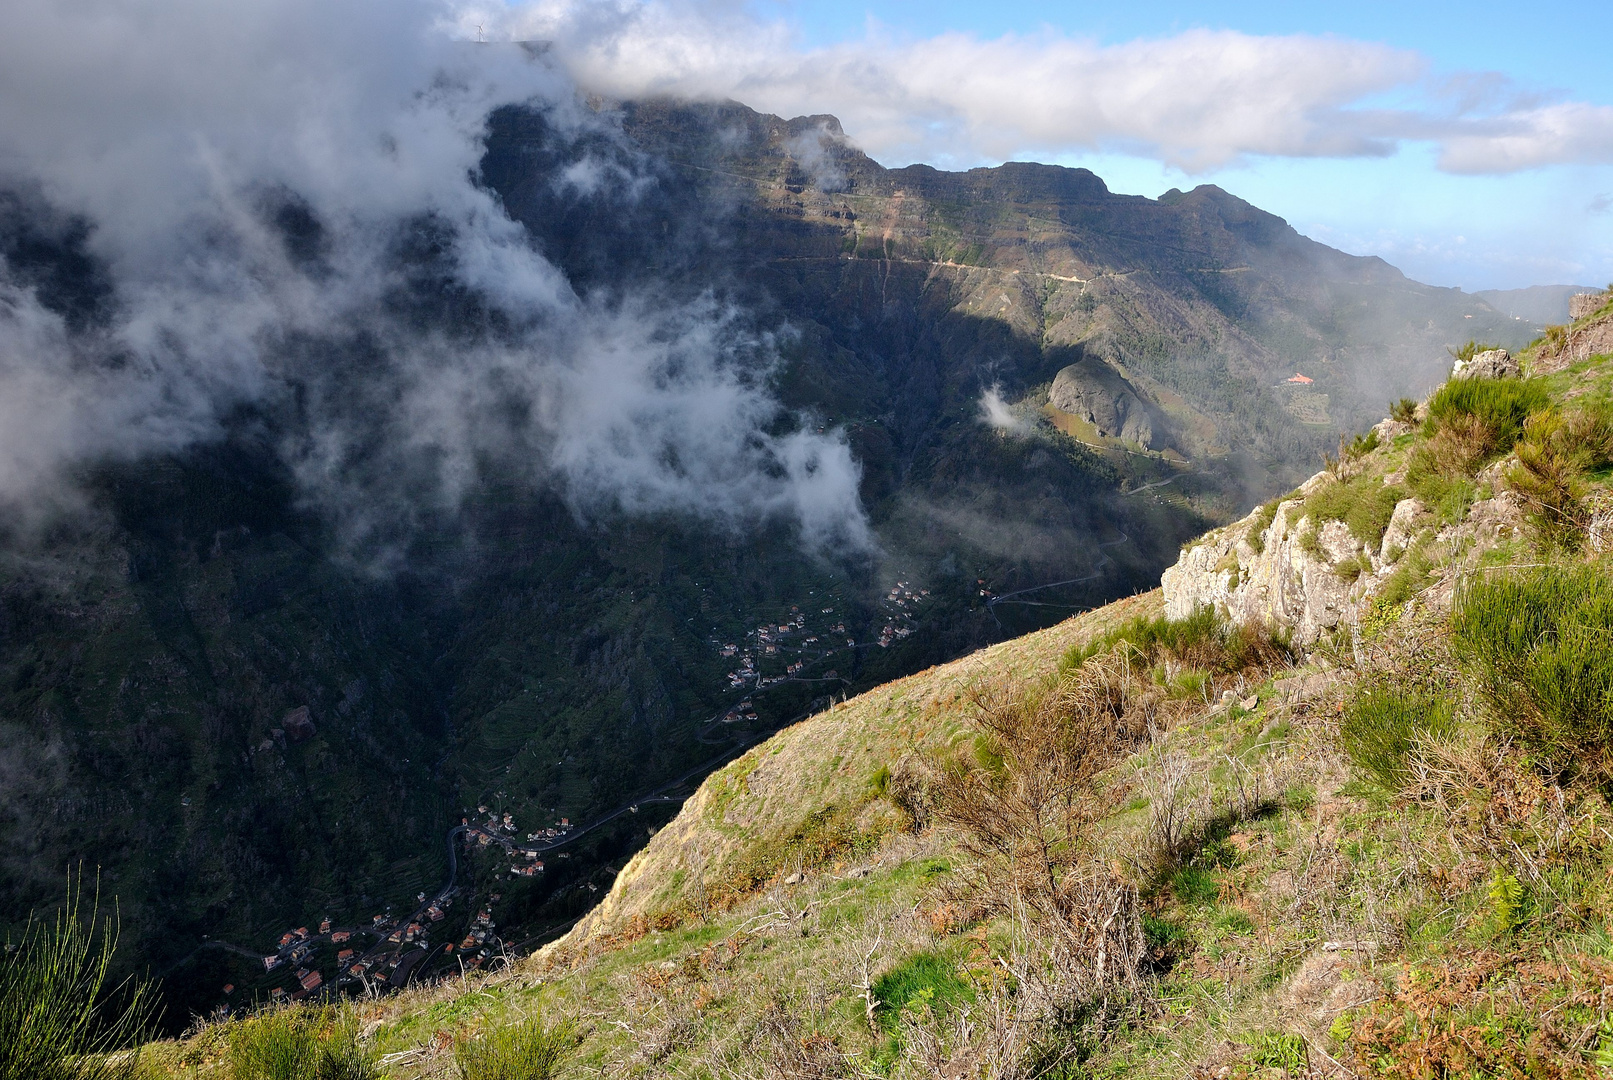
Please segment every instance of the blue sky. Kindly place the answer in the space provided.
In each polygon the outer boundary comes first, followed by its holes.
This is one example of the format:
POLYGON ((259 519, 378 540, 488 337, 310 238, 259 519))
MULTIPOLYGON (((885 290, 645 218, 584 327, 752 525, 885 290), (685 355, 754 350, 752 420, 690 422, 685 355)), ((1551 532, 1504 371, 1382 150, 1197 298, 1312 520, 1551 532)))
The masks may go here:
POLYGON ((888 166, 923 161, 949 169, 1029 158, 1091 168, 1118 191, 1154 196, 1170 188, 1214 183, 1286 218, 1307 235, 1352 252, 1381 255, 1421 281, 1477 289, 1554 283, 1603 284, 1613 279, 1613 73, 1605 57, 1613 16, 1608 5, 1415 4, 1368 0, 1351 4, 966 2, 933 0, 517 0, 504 8, 510 30, 559 41, 582 80, 617 93, 667 92, 727 96, 782 115, 835 112, 851 138, 888 166))

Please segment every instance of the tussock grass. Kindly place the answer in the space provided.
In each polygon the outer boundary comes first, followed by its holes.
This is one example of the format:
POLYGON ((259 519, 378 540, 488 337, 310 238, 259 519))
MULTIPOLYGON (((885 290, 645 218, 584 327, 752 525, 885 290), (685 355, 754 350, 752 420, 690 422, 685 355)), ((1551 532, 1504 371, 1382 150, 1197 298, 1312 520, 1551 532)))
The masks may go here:
POLYGON ((1524 499, 1532 525, 1549 545, 1576 548, 1590 517, 1585 501, 1590 475, 1613 464, 1613 409, 1583 404, 1566 414, 1552 409, 1530 416, 1516 449, 1516 461, 1506 474, 1507 485, 1524 499))
POLYGON ((230 1029, 228 1057, 230 1080, 379 1080, 383 1075, 372 1052, 359 1041, 356 1020, 342 1009, 291 1007, 266 1012, 240 1022, 230 1029))
POLYGON ((1400 791, 1410 778, 1410 757, 1421 741, 1447 735, 1455 728, 1454 711, 1450 700, 1413 688, 1390 684, 1381 684, 1364 689, 1349 703, 1339 729, 1339 741, 1352 764, 1383 791, 1392 793, 1400 791))
POLYGON ((19 941, 9 942, 0 958, 0 1080, 124 1080, 140 1076, 140 1062, 134 1053, 115 1054, 144 1034, 152 1013, 152 1000, 146 987, 137 983, 109 984, 109 975, 117 934, 109 919, 97 925, 98 906, 92 902, 88 913, 81 912, 81 886, 72 883, 64 906, 51 923, 29 921, 19 941))
POLYGON ((500 1026, 476 1038, 463 1039, 455 1045, 454 1058, 460 1080, 549 1080, 575 1048, 578 1040, 576 1028, 567 1021, 546 1027, 537 1017, 500 1026))
POLYGON ((1061 661, 1060 670, 1068 675, 1093 657, 1121 647, 1151 663, 1168 658, 1197 669, 1226 673, 1258 665, 1285 662, 1292 657, 1289 645, 1282 637, 1251 627, 1233 627, 1222 622, 1212 608, 1200 607, 1185 619, 1175 620, 1164 617, 1135 617, 1081 645, 1071 648, 1061 661))
POLYGON ((1436 430, 1476 423, 1487 444, 1486 453, 1506 453, 1518 439, 1529 416, 1550 405, 1550 397, 1546 389, 1534 380, 1510 379, 1469 378, 1448 381, 1429 400, 1429 419, 1436 430))
POLYGON ((1584 772, 1604 782, 1613 778, 1613 572, 1604 564, 1564 565, 1495 580, 1477 580, 1460 591, 1451 619, 1454 650, 1470 665, 1490 706, 1491 721, 1503 733, 1517 738, 1540 754, 1543 762, 1557 772, 1584 772))
POLYGON ((1408 496, 1404 489, 1384 484, 1378 476, 1365 475, 1348 481, 1334 481, 1323 485, 1307 498, 1302 514, 1317 523, 1332 520, 1343 521, 1357 540, 1374 548, 1380 543, 1398 502, 1408 496))

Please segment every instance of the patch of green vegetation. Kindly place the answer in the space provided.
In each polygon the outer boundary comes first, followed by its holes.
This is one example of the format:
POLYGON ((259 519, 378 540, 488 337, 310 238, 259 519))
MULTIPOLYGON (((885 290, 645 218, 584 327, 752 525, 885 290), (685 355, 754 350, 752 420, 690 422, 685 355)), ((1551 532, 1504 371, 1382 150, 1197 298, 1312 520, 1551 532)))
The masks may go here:
POLYGON ((1343 521, 1357 540, 1375 548, 1381 541, 1396 505, 1408 495, 1401 487, 1385 485, 1377 475, 1364 475, 1348 481, 1332 481, 1321 486, 1306 499, 1303 514, 1318 523, 1333 520, 1343 521))
MULTIPOLYGON (((1060 661, 1060 673, 1069 674, 1094 656, 1117 647, 1129 648, 1146 658, 1170 657, 1203 672, 1240 670, 1260 658, 1288 654, 1287 640, 1247 627, 1233 627, 1223 624, 1211 607, 1200 606, 1184 619, 1135 617, 1081 645, 1072 646, 1060 661)), ((1194 680, 1190 677, 1182 685, 1185 693, 1190 693, 1194 680)))
POLYGON ((1247 542, 1257 554, 1265 552, 1265 534, 1274 520, 1282 499, 1273 499, 1260 506, 1249 528, 1246 538, 1247 542))
POLYGON ((1578 546, 1591 515, 1585 501, 1590 478, 1613 465, 1613 408, 1605 402, 1581 401, 1571 411, 1545 410, 1530 417, 1515 451, 1517 460, 1507 472, 1507 485, 1524 499, 1527 515, 1539 535, 1551 545, 1572 549, 1578 546))
POLYGON ((151 1019, 152 1001, 145 987, 131 983, 115 988, 108 979, 116 944, 115 928, 105 925, 97 928, 95 907, 81 919, 76 886, 69 891, 67 904, 50 924, 30 921, 18 941, 7 941, 0 955, 0 1076, 12 1080, 131 1080, 139 1075, 138 1055, 103 1056, 129 1045, 144 1035, 151 1019))
POLYGON ((1191 942, 1192 936, 1190 929, 1173 920, 1149 913, 1145 913, 1140 917, 1145 942, 1151 949, 1172 950, 1191 942))
POLYGON ((1613 776, 1613 603, 1613 577, 1605 564, 1555 566, 1522 574, 1473 582, 1459 592, 1451 620, 1454 648, 1474 672, 1490 706, 1492 724, 1530 746, 1556 771, 1586 771, 1597 777, 1613 776))
POLYGON ((900 1016, 905 1010, 922 1008, 940 1012, 974 1000, 975 991, 955 957, 941 951, 927 950, 910 955, 874 981, 872 992, 877 1003, 876 1020, 889 1035, 896 1032, 900 1016))
POLYGON ((1305 1041, 1301 1036, 1277 1032, 1264 1032, 1254 1038, 1248 1056, 1249 1063, 1262 1068, 1283 1070, 1284 1075, 1305 1075, 1310 1071, 1309 1054, 1305 1041))
POLYGON ((1416 422, 1416 413, 1417 403, 1412 399, 1405 396, 1390 404, 1389 418, 1397 422, 1410 424, 1416 422))
POLYGON ((454 1047, 454 1057, 462 1080, 550 1080, 578 1043, 577 1030, 567 1021, 546 1028, 537 1017, 524 1020, 500 1025, 478 1038, 460 1040, 454 1047))
POLYGON ((1396 684, 1386 683, 1368 687, 1349 703, 1339 729, 1340 743, 1354 766, 1385 792, 1399 791, 1406 781, 1409 756, 1420 740, 1448 735, 1455 727, 1452 704, 1446 699, 1396 684))
MULTIPOLYGON (((337 1008, 316 1009, 293 1007, 264 1012, 232 1027, 227 1050, 231 1080, 380 1080, 382 1074, 372 1048, 360 1040, 357 1021, 351 1013, 337 1008)), ((500 1074, 478 1074, 475 1080, 504 1080, 500 1074)), ((547 1073, 535 1078, 544 1080, 547 1073)), ((505 1074, 513 1078, 521 1074, 505 1074)))
POLYGON ((1530 415, 1550 405, 1550 396, 1545 387, 1533 380, 1510 378, 1468 378, 1447 381, 1429 400, 1429 421, 1436 426, 1452 425, 1466 418, 1472 418, 1482 425, 1492 443, 1491 453, 1500 454, 1508 452, 1522 434, 1524 425, 1530 415))

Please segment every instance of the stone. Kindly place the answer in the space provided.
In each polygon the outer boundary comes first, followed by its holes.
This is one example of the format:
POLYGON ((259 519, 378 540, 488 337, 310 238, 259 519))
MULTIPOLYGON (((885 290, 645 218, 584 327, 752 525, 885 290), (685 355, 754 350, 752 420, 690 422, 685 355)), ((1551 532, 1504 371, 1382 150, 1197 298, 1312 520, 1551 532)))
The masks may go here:
POLYGON ((791 874, 785 878, 783 883, 786 885, 796 885, 802 883, 805 879, 804 874, 798 871, 791 874))
POLYGON ((1091 356, 1059 370, 1049 391, 1049 402, 1054 408, 1092 424, 1101 436, 1124 440, 1148 449, 1157 449, 1157 437, 1162 427, 1155 413, 1127 380, 1107 364, 1091 356))
POLYGON ((1582 293, 1574 295, 1569 298, 1569 314, 1570 320, 1578 320, 1594 314, 1609 300, 1608 293, 1603 293, 1582 293))
POLYGON ((1451 375, 1452 379, 1481 378, 1498 378, 1517 377, 1521 375, 1521 369, 1517 361, 1503 348, 1476 353, 1469 361, 1456 360, 1451 375))
POLYGON ((1379 560, 1382 565, 1392 564, 1408 549, 1419 526, 1419 520, 1425 512, 1423 504, 1417 498, 1406 498, 1397 503, 1380 544, 1379 560))
POLYGON ((1587 545, 1593 553, 1603 554, 1613 551, 1613 505, 1604 504, 1592 507, 1592 512, 1587 529, 1587 545))
MULTIPOLYGON (((1248 541, 1255 515, 1207 537, 1204 542, 1186 551, 1161 577, 1167 617, 1182 620, 1200 606, 1210 606, 1220 617, 1233 624, 1285 628, 1301 648, 1315 643, 1323 634, 1342 623, 1353 624, 1359 619, 1351 584, 1334 572, 1333 564, 1361 553, 1361 546, 1343 522, 1324 522, 1316 531, 1316 555, 1302 540, 1312 525, 1303 516, 1303 500, 1293 499, 1280 504, 1266 533, 1262 551, 1256 552, 1248 541), (1228 569, 1229 562, 1237 567, 1236 575, 1228 569)), ((1326 482, 1326 474, 1317 474, 1300 487, 1302 496, 1326 482)))
POLYGON ((291 710, 286 713, 281 726, 289 740, 293 742, 299 742, 312 737, 315 733, 315 726, 312 721, 309 708, 305 705, 291 710))

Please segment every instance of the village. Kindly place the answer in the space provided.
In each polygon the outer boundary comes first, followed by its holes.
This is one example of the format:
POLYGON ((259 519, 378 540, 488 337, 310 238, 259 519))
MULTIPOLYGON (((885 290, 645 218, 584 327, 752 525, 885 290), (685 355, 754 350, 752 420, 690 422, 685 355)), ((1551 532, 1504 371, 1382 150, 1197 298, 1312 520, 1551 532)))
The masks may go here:
MULTIPOLYGON (((316 930, 304 925, 283 932, 273 953, 261 957, 265 975, 279 974, 268 995, 273 1002, 323 999, 345 992, 380 993, 438 973, 445 961, 454 972, 477 970, 505 951, 496 930, 493 907, 502 897, 493 892, 460 932, 446 933, 443 926, 456 902, 465 900, 465 890, 457 884, 459 855, 496 850, 507 860, 492 876, 531 879, 545 873, 545 855, 618 813, 638 811, 638 804, 625 806, 578 831, 567 818, 523 834, 512 815, 483 805, 465 813, 448 834, 451 878, 435 895, 418 894, 416 908, 406 916, 396 916, 389 910, 373 916, 368 925, 340 927, 324 917, 316 930)), ((739 642, 711 641, 721 657, 737 659, 736 667, 727 674, 729 692, 744 691, 744 697, 715 718, 726 724, 758 721, 754 695, 784 683, 839 681, 838 670, 826 666, 833 658, 863 648, 888 648, 915 632, 917 610, 930 591, 899 580, 880 597, 874 640, 858 643, 835 604, 819 605, 813 613, 793 604, 784 617, 754 625, 739 642)), ((234 985, 223 986, 226 999, 235 993, 234 985)), ((668 796, 656 796, 640 802, 668 801, 668 796)))
MULTIPOLYGON (((497 846, 509 860, 508 873, 513 877, 533 878, 544 871, 543 853, 575 836, 570 820, 562 816, 557 823, 525 834, 525 844, 516 841, 518 831, 512 814, 493 811, 483 804, 475 812, 487 819, 473 824, 468 813, 449 833, 451 875, 449 882, 432 897, 419 893, 415 910, 406 917, 394 917, 390 910, 374 915, 367 926, 337 927, 328 917, 320 920, 317 931, 303 925, 283 932, 273 953, 261 957, 265 974, 284 971, 279 984, 268 988, 270 1001, 297 1001, 327 997, 352 989, 371 994, 399 988, 426 975, 428 967, 452 958, 455 971, 475 971, 505 950, 496 932, 492 906, 503 898, 495 891, 475 914, 460 941, 431 941, 464 891, 456 885, 458 873, 457 845, 468 853, 497 846)), ((226 1000, 235 993, 234 984, 222 987, 226 1000)))
MULTIPOLYGON (((809 672, 837 655, 875 645, 884 649, 915 632, 914 613, 930 592, 899 580, 880 600, 882 624, 875 639, 860 646, 833 605, 819 608, 814 626, 799 605, 792 605, 784 621, 762 623, 747 631, 742 642, 711 641, 722 658, 737 658, 737 667, 727 673, 728 691, 747 690, 760 691, 788 681, 837 681, 840 677, 836 669, 809 672)), ((753 702, 748 697, 719 716, 724 724, 757 720, 753 702)))

